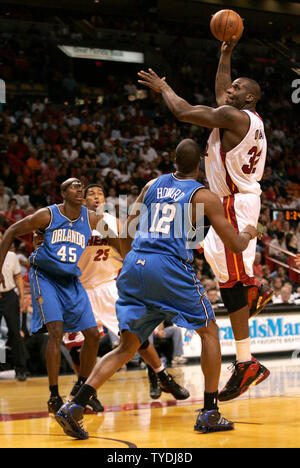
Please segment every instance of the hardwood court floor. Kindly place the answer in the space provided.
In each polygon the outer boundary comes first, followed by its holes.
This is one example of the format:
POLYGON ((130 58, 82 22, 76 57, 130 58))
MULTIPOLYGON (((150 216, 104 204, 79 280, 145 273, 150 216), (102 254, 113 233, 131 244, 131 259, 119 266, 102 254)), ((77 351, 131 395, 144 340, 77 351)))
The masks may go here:
MULTIPOLYGON (((252 447, 285 448, 300 447, 300 360, 285 359, 281 360, 263 361, 271 370, 271 377, 259 386, 251 388, 249 392, 236 400, 220 405, 223 415, 235 422, 235 431, 204 435, 194 432, 193 428, 196 418, 196 410, 202 406, 203 381, 200 366, 192 365, 175 368, 169 371, 190 390, 191 396, 187 401, 177 402, 168 394, 163 394, 160 400, 154 401, 150 399, 148 392, 148 382, 145 371, 120 371, 103 386, 99 396, 106 409, 102 415, 85 415, 84 424, 91 437, 86 441, 76 441, 66 436, 54 420, 48 416, 45 404, 48 398, 48 386, 46 378, 33 378, 24 383, 8 380, 0 380, 0 447, 41 448, 132 448, 202 448, 252 447)), ((61 394, 67 395, 74 381, 73 375, 60 378, 61 394)), ((229 375, 228 364, 223 364, 222 371, 221 386, 226 382, 229 375)))

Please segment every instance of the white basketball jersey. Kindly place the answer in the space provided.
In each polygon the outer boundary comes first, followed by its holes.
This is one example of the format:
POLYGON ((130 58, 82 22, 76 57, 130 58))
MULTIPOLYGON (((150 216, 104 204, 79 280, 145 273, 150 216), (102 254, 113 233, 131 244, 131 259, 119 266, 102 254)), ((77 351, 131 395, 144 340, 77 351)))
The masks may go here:
MULTIPOLYGON (((113 247, 109 245, 109 241, 102 236, 98 231, 93 230, 92 235, 79 261, 78 265, 82 273, 80 279, 85 289, 90 290, 95 288, 102 284, 116 279, 123 264, 123 260, 119 252, 113 247)), ((118 235, 118 232, 116 218, 107 213, 104 213, 104 219, 110 229, 118 235)))
POLYGON ((244 139, 235 147, 227 153, 223 151, 220 136, 220 130, 217 128, 213 129, 209 138, 205 158, 205 170, 210 190, 220 197, 228 196, 237 193, 251 193, 260 196, 261 190, 259 182, 262 178, 266 159, 267 145, 267 141, 265 135, 263 122, 259 115, 255 112, 247 110, 241 110, 248 114, 250 119, 250 127, 244 139))

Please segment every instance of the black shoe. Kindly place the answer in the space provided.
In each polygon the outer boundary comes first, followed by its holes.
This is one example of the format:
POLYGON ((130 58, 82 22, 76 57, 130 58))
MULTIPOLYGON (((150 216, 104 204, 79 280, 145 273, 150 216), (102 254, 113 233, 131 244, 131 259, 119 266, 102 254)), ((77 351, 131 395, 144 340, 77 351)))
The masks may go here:
POLYGON ((216 432, 234 430, 234 423, 221 416, 218 410, 206 410, 202 409, 199 413, 194 429, 199 432, 204 433, 209 433, 216 432))
POLYGON ((103 412, 104 412, 104 408, 101 403, 97 398, 97 395, 94 395, 89 401, 85 408, 85 414, 97 414, 103 412))
POLYGON ((167 380, 163 382, 160 379, 160 386, 162 391, 167 393, 171 393, 174 397, 175 399, 180 400, 184 400, 188 398, 189 398, 190 394, 187 389, 186 389, 178 384, 171 375, 167 373, 167 380))
POLYGON ((232 375, 227 383, 223 389, 219 392, 218 397, 218 401, 228 401, 236 398, 247 391, 251 385, 255 385, 256 381, 261 378, 262 370, 258 361, 254 360, 249 361, 241 363, 233 362, 233 371, 232 375))
POLYGON ((59 396, 55 396, 57 397, 50 397, 50 398, 48 402, 48 409, 49 415, 55 415, 58 410, 62 407, 64 403, 61 397, 59 396))
POLYGON ((21 381, 19 382, 23 382, 27 380, 27 375, 26 371, 20 370, 16 370, 16 380, 21 381))
POLYGON ((147 366, 148 372, 148 376, 150 388, 150 396, 152 399, 156 399, 160 398, 162 391, 161 386, 160 388, 159 381, 157 375, 150 366, 147 366))

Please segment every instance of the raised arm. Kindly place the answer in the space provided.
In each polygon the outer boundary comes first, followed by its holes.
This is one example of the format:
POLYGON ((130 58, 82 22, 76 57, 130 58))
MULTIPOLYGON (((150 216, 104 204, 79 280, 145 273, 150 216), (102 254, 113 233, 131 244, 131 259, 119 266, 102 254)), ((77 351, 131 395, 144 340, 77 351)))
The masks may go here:
MULTIPOLYGON (((248 246, 249 242, 257 236, 257 231, 256 227, 249 225, 241 232, 238 234, 230 223, 225 217, 224 213, 224 209, 218 197, 207 189, 202 189, 197 191, 193 198, 193 207, 194 209, 197 203, 204 203, 204 213, 208 218, 211 224, 227 248, 234 253, 238 254, 245 250, 248 246)), ((195 208, 192 212, 196 213, 195 208)), ((197 220, 193 221, 197 224, 197 220)))
POLYGON ((149 69, 149 72, 141 71, 138 74, 140 78, 139 83, 148 87, 161 94, 168 108, 180 121, 210 128, 220 128, 231 129, 235 131, 241 120, 245 118, 242 112, 232 106, 223 106, 217 109, 210 107, 201 105, 193 106, 177 95, 174 91, 168 84, 164 78, 160 79, 153 70, 149 69))
POLYGON ((221 48, 221 53, 218 66, 215 82, 215 87, 216 101, 219 107, 225 104, 226 93, 227 89, 231 86, 232 81, 231 76, 231 58, 232 52, 238 41, 233 39, 231 42, 223 42, 221 48))

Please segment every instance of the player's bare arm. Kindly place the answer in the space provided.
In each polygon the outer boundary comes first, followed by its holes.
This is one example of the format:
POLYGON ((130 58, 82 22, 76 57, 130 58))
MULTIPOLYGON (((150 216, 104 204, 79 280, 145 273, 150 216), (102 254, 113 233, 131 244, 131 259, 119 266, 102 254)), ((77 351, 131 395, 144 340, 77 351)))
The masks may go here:
POLYGON ((159 78, 157 74, 150 68, 149 72, 141 71, 138 74, 140 78, 139 83, 147 86, 157 92, 161 93, 164 100, 169 109, 176 117, 180 121, 205 127, 212 128, 220 128, 229 129, 240 136, 242 136, 249 127, 249 119, 247 115, 231 105, 222 106, 216 109, 211 107, 200 105, 194 106, 190 104, 185 100, 177 95, 164 79, 159 78))
POLYGON ((109 242, 109 244, 113 247, 120 253, 121 253, 121 248, 119 236, 109 228, 108 224, 104 221, 104 218, 103 213, 99 214, 98 214, 93 211, 89 210, 89 213, 88 211, 90 225, 92 230, 95 229, 100 232, 103 237, 107 238, 109 242))
POLYGON ((121 254, 124 259, 129 251, 131 250, 131 245, 137 230, 139 217, 141 213, 141 209, 144 198, 150 186, 154 183, 156 179, 153 179, 147 183, 142 190, 140 194, 134 203, 132 207, 131 212, 122 228, 120 235, 121 250, 121 254))
POLYGON ((223 42, 221 48, 221 53, 218 66, 215 82, 215 87, 216 101, 219 107, 225 104, 226 93, 227 89, 231 86, 232 81, 231 76, 231 58, 232 52, 238 41, 239 40, 233 40, 229 42, 223 42))
MULTIPOLYGON (((257 231, 256 227, 249 225, 241 232, 238 234, 233 227, 225 217, 224 213, 224 209, 218 197, 207 189, 201 189, 193 196, 193 209, 198 202, 204 204, 204 213, 208 218, 216 232, 219 236, 227 248, 234 253, 240 253, 246 249, 251 239, 254 239, 257 235, 257 231)), ((197 224, 197 220, 193 221, 197 224)))
POLYGON ((296 258, 295 259, 296 266, 300 268, 300 254, 297 254, 296 258))
POLYGON ((4 261, 8 251, 13 241, 16 237, 25 235, 30 233, 34 231, 44 231, 49 224, 51 218, 50 211, 46 208, 42 208, 35 213, 26 217, 10 226, 5 232, 3 236, 2 241, 0 245, 0 284, 2 283, 4 286, 4 278, 1 272, 4 261))

